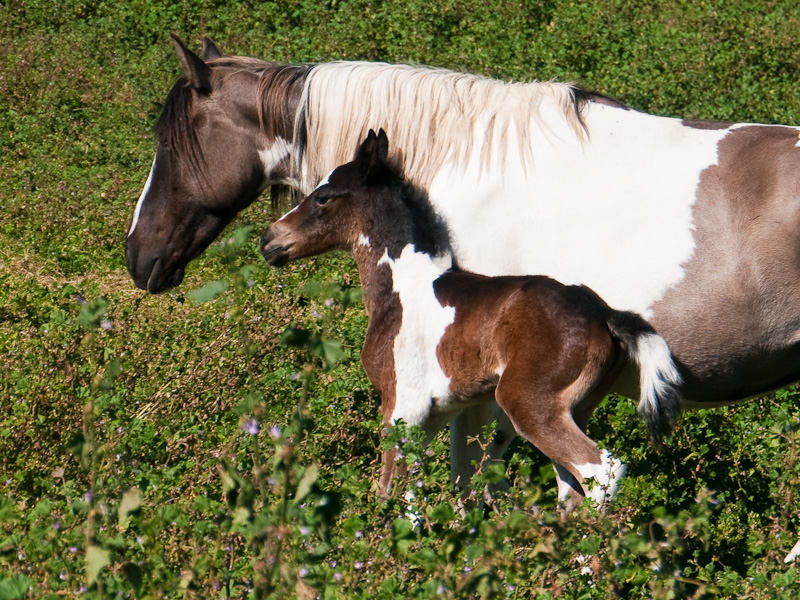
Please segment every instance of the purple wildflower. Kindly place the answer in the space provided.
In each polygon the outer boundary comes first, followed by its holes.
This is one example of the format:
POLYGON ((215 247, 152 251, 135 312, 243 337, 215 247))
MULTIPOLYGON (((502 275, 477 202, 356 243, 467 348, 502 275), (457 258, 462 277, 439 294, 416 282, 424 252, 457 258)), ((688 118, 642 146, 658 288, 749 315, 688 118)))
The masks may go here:
POLYGON ((242 429, 247 433, 251 435, 257 435, 259 432, 259 425, 257 420, 253 418, 247 418, 242 425, 242 429))

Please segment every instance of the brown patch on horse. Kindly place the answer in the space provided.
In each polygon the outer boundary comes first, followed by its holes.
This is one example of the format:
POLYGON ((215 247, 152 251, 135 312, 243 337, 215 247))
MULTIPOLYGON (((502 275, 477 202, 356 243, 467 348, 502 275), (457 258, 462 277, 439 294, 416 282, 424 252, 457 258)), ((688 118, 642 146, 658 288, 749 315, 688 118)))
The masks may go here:
POLYGON ((733 123, 725 121, 701 120, 682 120, 681 124, 689 128, 707 130, 717 130, 726 129, 732 126, 733 123))
POLYGON ((687 399, 702 402, 729 402, 781 387, 800 378, 800 285, 796 282, 800 265, 800 154, 798 129, 788 127, 751 125, 735 128, 718 143, 718 165, 710 166, 702 173, 693 210, 696 246, 694 255, 684 266, 686 274, 683 280, 654 305, 653 325, 667 340, 684 375, 687 399), (695 342, 696 338, 707 340, 700 355, 695 342), (680 334, 669 327, 672 323, 682 323, 680 334), (781 290, 778 294, 763 294, 762 289, 781 290))

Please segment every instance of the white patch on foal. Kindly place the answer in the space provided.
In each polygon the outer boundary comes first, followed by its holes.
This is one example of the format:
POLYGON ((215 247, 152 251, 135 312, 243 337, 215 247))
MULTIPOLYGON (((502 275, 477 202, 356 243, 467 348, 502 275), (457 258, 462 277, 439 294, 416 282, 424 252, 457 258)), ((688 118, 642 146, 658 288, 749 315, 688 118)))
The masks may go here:
POLYGON ((611 456, 605 448, 601 452, 601 464, 588 463, 583 465, 574 465, 584 479, 583 485, 588 497, 592 499, 598 508, 610 501, 617 493, 620 479, 626 474, 626 467, 621 461, 611 456))
POLYGON ((153 174, 155 169, 156 157, 154 157, 153 163, 144 187, 141 193, 135 208, 130 228, 128 234, 128 236, 132 235, 138 222, 143 203, 152 183, 153 174))
POLYGON ((368 248, 370 247, 370 238, 362 233, 359 234, 358 245, 360 246, 364 246, 368 248))
POLYGON ((640 369, 640 400, 638 410, 641 415, 657 415, 659 408, 657 399, 664 396, 670 384, 680 385, 682 378, 675 365, 670 351, 664 339, 656 334, 649 334, 641 337, 637 343, 638 350, 637 359, 640 369), (649 365, 650 369, 644 368, 649 365))
POLYGON ((446 410, 450 381, 441 368, 436 353, 438 345, 446 329, 455 320, 455 307, 442 307, 434 294, 433 283, 451 264, 450 256, 434 258, 425 253, 417 252, 413 245, 409 243, 396 260, 391 259, 386 251, 377 264, 388 264, 392 272, 393 290, 398 293, 402 308, 402 321, 399 332, 394 341, 394 351, 396 382, 396 403, 391 419, 393 423, 400 419, 411 425, 424 425, 433 411, 446 410))

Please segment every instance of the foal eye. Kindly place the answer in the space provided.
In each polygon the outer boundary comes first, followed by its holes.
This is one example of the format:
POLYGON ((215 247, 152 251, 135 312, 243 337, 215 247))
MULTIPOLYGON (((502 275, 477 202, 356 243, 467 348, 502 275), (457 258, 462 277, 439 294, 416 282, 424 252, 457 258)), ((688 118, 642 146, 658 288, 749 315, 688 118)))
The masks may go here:
POLYGON ((333 194, 319 194, 316 198, 316 202, 320 205, 324 205, 326 204, 335 197, 333 194))

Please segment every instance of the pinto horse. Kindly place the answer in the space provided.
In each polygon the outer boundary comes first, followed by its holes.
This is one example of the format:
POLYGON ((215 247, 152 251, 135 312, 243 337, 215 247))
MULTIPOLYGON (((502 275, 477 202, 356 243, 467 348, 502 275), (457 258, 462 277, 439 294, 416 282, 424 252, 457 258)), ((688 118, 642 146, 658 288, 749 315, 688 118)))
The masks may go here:
MULTIPOLYGON (((680 378, 665 341, 638 314, 614 310, 585 286, 566 286, 543 276, 484 276, 453 268, 446 231, 424 198, 388 160, 388 139, 383 129, 376 135, 372 130, 359 148, 354 161, 339 167, 308 197, 269 228, 261 238, 261 254, 274 266, 336 249, 349 250, 356 260, 369 319, 361 360, 372 383, 381 394, 383 420, 387 426, 402 418, 409 425, 420 425, 428 438, 470 406, 496 402, 521 434, 552 460, 562 483, 558 495, 571 507, 585 496, 587 478, 602 483, 591 496, 598 502, 612 494, 614 463, 583 433, 590 416, 631 357, 642 371, 639 411, 657 442, 669 430, 680 409, 680 378)), ((388 489, 395 469, 396 449, 384 453, 380 487, 388 489)))
MULTIPOLYGON (((147 182, 134 211, 126 242, 127 269, 136 285, 155 294, 180 284, 189 261, 201 253, 231 219, 271 184, 286 184, 307 194, 335 167, 345 162, 370 128, 386 128, 394 152, 409 180, 425 192, 451 233, 455 261, 467 270, 488 275, 544 274, 568 284, 587 284, 615 308, 639 312, 668 343, 684 381, 685 406, 713 407, 761 394, 800 380, 800 129, 794 127, 688 121, 644 114, 597 94, 559 83, 508 83, 440 69, 358 62, 284 66, 250 58, 226 56, 206 37, 202 59, 174 40, 183 74, 169 94, 155 132, 159 144, 147 182)), ((468 480, 471 462, 482 454, 478 445, 465 443, 500 415, 486 404, 463 412, 451 425, 453 469, 468 480)), ((631 365, 615 383, 613 391, 636 398, 636 367, 631 365)), ((498 459, 514 432, 506 422, 505 443, 494 446, 498 459)))

